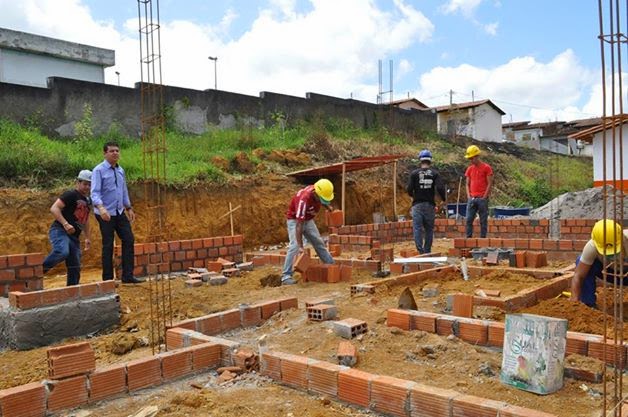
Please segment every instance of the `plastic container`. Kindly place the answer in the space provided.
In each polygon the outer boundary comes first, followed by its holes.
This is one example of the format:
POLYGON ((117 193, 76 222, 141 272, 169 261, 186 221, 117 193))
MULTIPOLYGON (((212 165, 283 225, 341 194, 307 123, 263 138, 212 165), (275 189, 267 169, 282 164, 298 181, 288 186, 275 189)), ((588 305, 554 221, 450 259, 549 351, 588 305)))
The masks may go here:
POLYGON ((466 203, 453 203, 451 204, 447 204, 447 217, 457 218, 456 217, 456 213, 460 217, 466 217, 466 213, 467 205, 466 203))
POLYGON ((529 216, 531 208, 529 207, 524 207, 520 208, 503 206, 497 206, 492 208, 493 210, 493 214, 495 218, 505 218, 515 216, 529 216))

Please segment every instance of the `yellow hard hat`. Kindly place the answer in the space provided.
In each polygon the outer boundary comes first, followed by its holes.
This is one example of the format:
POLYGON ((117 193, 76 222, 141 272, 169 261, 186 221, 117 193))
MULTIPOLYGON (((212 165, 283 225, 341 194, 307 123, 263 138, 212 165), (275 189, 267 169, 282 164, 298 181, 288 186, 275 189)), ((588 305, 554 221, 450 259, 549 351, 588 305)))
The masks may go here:
POLYGON ((597 250, 600 254, 608 256, 615 255, 621 251, 623 232, 622 226, 614 221, 609 219, 603 219, 596 222, 592 229, 591 236, 597 250))
POLYGON ((314 188, 317 195, 322 199, 324 203, 328 203, 335 197, 333 192, 334 188, 332 182, 327 179, 320 179, 314 184, 314 188))
POLYGON ((468 147, 465 154, 465 158, 470 159, 476 156, 480 155, 481 152, 478 146, 474 145, 472 145, 468 147))

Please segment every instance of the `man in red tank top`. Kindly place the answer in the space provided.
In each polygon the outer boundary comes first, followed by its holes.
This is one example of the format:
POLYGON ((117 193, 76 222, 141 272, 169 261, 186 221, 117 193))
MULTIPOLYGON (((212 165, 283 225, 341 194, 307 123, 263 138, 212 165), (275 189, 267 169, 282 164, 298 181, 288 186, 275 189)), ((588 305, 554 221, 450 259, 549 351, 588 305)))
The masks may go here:
POLYGON ((493 171, 490 165, 481 161, 479 157, 481 151, 476 145, 472 145, 467 148, 465 156, 472 163, 465 172, 467 197, 466 228, 466 237, 471 238, 473 234, 473 224, 476 214, 479 214, 480 226, 480 237, 484 239, 487 235, 488 211, 488 201, 493 182, 493 171))

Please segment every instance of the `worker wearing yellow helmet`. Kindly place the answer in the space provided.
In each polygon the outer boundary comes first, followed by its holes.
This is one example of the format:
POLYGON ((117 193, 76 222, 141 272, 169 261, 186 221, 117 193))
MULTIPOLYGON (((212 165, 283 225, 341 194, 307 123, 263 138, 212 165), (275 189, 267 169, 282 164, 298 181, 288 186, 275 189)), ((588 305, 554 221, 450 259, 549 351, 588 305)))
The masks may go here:
POLYGON ((471 238, 473 234, 473 223, 477 213, 480 221, 480 237, 484 239, 487 235, 488 225, 488 211, 489 213, 488 201, 493 183, 493 170, 490 165, 480 160, 480 156, 481 152, 478 146, 472 145, 466 149, 465 158, 471 162, 465 173, 466 181, 467 202, 466 221, 466 237, 471 238))
MULTIPOLYGON (((576 267, 571 286, 571 300, 580 301, 593 308, 596 304, 596 278, 603 278, 604 257, 609 265, 614 260, 628 264, 628 230, 623 230, 621 225, 610 219, 601 219, 593 226, 590 239, 585 245, 581 254, 576 261, 576 267)), ((615 276, 613 264, 607 267, 607 279, 612 282, 615 276)), ((628 284, 625 280, 624 285, 628 284)))
POLYGON ((297 283, 292 277, 293 271, 293 264, 296 256, 303 251, 304 237, 311 243, 321 261, 326 264, 333 264, 334 260, 325 245, 314 221, 316 215, 323 205, 329 212, 333 210, 331 203, 334 197, 334 188, 332 182, 327 179, 320 179, 314 184, 299 190, 291 200, 286 214, 289 243, 282 274, 282 285, 289 285, 297 283))

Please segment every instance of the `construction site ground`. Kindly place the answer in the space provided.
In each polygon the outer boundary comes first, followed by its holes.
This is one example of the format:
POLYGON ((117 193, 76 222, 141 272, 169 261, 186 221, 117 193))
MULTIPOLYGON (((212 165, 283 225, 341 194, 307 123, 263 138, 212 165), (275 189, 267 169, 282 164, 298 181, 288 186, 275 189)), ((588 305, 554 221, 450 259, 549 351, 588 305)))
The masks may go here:
MULTIPOLYGON (((250 303, 288 296, 298 296, 301 306, 305 299, 323 296, 334 297, 339 317, 364 319, 369 325, 369 332, 353 341, 360 351, 357 368, 376 374, 392 376, 506 402, 563 416, 597 416, 601 405, 602 384, 592 384, 565 378, 565 387, 553 395, 541 396, 516 389, 500 383, 501 353, 497 350, 472 345, 453 337, 444 337, 419 331, 404 331, 386 326, 386 310, 397 307, 398 297, 405 286, 378 286, 375 293, 351 297, 347 281, 334 284, 309 283, 280 287, 263 287, 259 280, 280 272, 279 266, 265 266, 231 279, 227 285, 185 288, 183 277, 171 280, 173 298, 172 305, 174 322, 236 307, 241 303, 250 303)), ((160 408, 159 416, 249 415, 254 416, 366 416, 366 411, 278 385, 258 376, 247 375, 219 386, 211 373, 194 377, 86 408, 96 415, 127 416, 149 405, 156 405, 160 408)), ((303 308, 278 313, 260 326, 224 333, 223 337, 257 348, 257 338, 265 335, 269 349, 307 356, 334 363, 339 339, 334 333, 330 322, 309 322, 303 308)), ((152 355, 151 347, 143 346, 150 336, 150 320, 148 283, 137 285, 122 285, 117 289, 121 299, 122 318, 120 327, 88 339, 96 353, 97 367, 152 355)), ((420 310, 443 312, 446 293, 473 291, 478 288, 490 289, 497 287, 507 295, 526 287, 538 285, 540 281, 525 275, 515 275, 496 272, 486 277, 464 281, 460 275, 446 274, 444 278, 410 286, 420 310), (427 284, 440 286, 440 296, 423 298, 420 290, 427 284)), ((0 389, 45 379, 47 375, 46 347, 25 351, 0 351, 0 389)), ((528 311, 569 319, 571 330, 598 333, 602 312, 561 299, 544 302, 528 311)), ((504 318, 503 312, 481 307, 476 309, 476 315, 499 320, 504 318)), ((363 283, 375 280, 369 271, 354 270, 352 283, 363 283)), ((65 275, 46 278, 45 287, 51 288, 65 285, 65 275)), ((98 269, 83 272, 82 283, 101 279, 98 269)), ((451 240, 437 240, 434 251, 446 251, 451 245, 451 240)), ((413 247, 410 242, 394 246, 397 256, 400 249, 413 247)))

